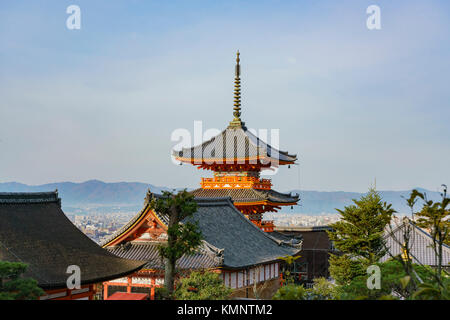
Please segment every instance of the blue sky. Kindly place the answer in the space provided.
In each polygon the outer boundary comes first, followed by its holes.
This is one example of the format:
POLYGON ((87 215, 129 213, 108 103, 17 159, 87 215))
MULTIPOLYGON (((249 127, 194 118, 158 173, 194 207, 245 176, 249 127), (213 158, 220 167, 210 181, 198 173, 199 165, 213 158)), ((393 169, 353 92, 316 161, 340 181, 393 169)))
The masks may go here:
POLYGON ((193 130, 194 120, 202 120, 204 128, 224 128, 232 118, 234 58, 237 49, 241 51, 242 79, 242 119, 252 128, 280 129, 280 148, 299 155, 300 167, 282 168, 272 179, 276 189, 365 191, 376 177, 378 189, 403 190, 419 186, 435 190, 443 183, 450 184, 450 125, 450 4, 446 1, 379 1, 131 1, 3 1, 0 6, 0 182, 17 181, 30 184, 97 179, 108 181, 141 181, 158 185, 197 187, 201 177, 209 174, 188 166, 174 166, 170 159, 170 150, 176 143, 170 140, 171 133, 178 128, 193 130), (81 30, 68 30, 66 9, 71 3, 81 7, 81 30), (374 3, 381 7, 381 30, 368 30, 366 8, 374 3))

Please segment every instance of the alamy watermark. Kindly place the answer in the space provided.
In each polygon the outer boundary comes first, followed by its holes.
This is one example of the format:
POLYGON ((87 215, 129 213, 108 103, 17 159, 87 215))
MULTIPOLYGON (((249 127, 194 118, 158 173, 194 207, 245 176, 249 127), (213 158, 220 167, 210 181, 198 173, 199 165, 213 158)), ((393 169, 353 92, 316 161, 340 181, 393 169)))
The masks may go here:
POLYGON ((366 25, 369 30, 380 30, 381 28, 381 10, 379 6, 377 5, 369 5, 371 6, 367 7, 366 12, 369 16, 368 16, 366 21, 366 25))
POLYGON ((381 271, 379 266, 376 265, 372 265, 368 267, 366 271, 369 276, 366 283, 368 289, 370 290, 377 289, 381 289, 381 271))
POLYGON ((79 266, 77 265, 69 265, 66 271, 67 274, 72 274, 67 278, 66 283, 67 288, 71 290, 76 289, 80 289, 81 287, 81 270, 79 266))
POLYGON ((67 7, 66 12, 66 13, 71 15, 66 19, 66 27, 70 30, 77 30, 81 29, 81 10, 79 6, 77 5, 71 5, 67 7))

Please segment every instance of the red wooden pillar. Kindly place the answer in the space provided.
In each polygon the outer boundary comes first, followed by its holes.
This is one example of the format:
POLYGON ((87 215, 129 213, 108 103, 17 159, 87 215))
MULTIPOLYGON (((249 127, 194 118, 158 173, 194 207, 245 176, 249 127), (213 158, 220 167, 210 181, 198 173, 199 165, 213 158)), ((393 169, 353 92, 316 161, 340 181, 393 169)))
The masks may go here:
POLYGON ((108 285, 109 284, 105 283, 103 285, 103 300, 106 300, 108 296, 108 285))
POLYGON ((89 289, 88 289, 90 293, 89 298, 87 299, 91 300, 94 300, 94 296, 96 293, 96 288, 97 290, 96 285, 95 287, 92 283, 90 286, 89 284, 89 289))
POLYGON ((132 279, 133 278, 129 277, 127 279, 127 293, 131 293, 132 279))
POLYGON ((155 298, 155 279, 153 276, 151 279, 151 300, 154 300, 155 298))
POLYGON ((280 286, 283 286, 283 276, 281 272, 279 272, 280 286))

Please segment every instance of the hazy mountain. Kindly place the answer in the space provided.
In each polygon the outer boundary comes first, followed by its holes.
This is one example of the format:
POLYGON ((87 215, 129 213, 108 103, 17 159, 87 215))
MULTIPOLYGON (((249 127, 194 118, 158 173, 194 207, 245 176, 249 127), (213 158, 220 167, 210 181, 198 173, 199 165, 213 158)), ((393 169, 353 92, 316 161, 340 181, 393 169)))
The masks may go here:
MULTIPOLYGON (((365 193, 347 192, 339 191, 333 192, 309 191, 293 190, 292 192, 299 194, 301 199, 300 205, 294 206, 293 209, 286 207, 282 208, 281 212, 287 213, 290 212, 310 214, 331 213, 336 213, 336 209, 342 209, 346 206, 353 204, 352 199, 358 199, 365 193)), ((407 190, 403 191, 379 191, 383 201, 391 203, 393 208, 399 213, 410 213, 410 209, 406 204, 405 198, 408 198, 411 190, 407 190)), ((429 200, 437 201, 441 199, 440 193, 427 190, 421 188, 417 188, 420 192, 425 192, 429 200)))
POLYGON ((32 186, 15 182, 5 183, 0 183, 0 192, 24 192, 53 191, 58 188, 59 195, 62 199, 62 204, 67 206, 91 204, 108 204, 141 205, 148 189, 156 193, 161 193, 162 190, 170 190, 169 188, 156 186, 149 184, 134 182, 127 182, 107 183, 97 180, 90 180, 82 183, 62 182, 32 186))
MULTIPOLYGON (((122 208, 126 207, 132 210, 139 210, 143 203, 145 195, 148 189, 155 193, 159 193, 163 190, 170 190, 169 188, 142 183, 132 182, 107 183, 96 180, 91 180, 81 183, 63 182, 32 186, 15 182, 4 183, 0 183, 0 192, 22 192, 53 191, 57 188, 62 199, 62 204, 65 209, 72 209, 78 207, 84 207, 87 205, 100 205, 106 207, 102 210, 107 213, 112 208, 118 205, 122 208)), ((300 195, 301 200, 299 205, 292 207, 284 207, 280 212, 289 213, 302 213, 309 214, 336 213, 336 208, 342 209, 346 206, 352 203, 352 199, 359 199, 363 194, 361 193, 337 191, 332 192, 292 190, 300 195)), ((402 197, 408 197, 410 191, 380 191, 383 200, 392 204, 394 209, 401 213, 409 213, 409 208, 405 205, 405 201, 402 197)), ((440 193, 421 189, 420 190, 426 192, 430 200, 440 200, 440 193)))

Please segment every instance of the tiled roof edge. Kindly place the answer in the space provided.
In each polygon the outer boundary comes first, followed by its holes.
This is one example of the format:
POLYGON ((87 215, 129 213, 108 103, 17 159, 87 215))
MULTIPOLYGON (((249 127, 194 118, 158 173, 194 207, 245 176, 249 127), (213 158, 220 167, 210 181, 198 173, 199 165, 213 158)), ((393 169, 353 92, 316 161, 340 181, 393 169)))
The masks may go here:
POLYGON ((61 205, 61 200, 58 195, 58 191, 56 190, 52 192, 0 192, 0 204, 27 204, 48 203, 56 203, 61 205))

